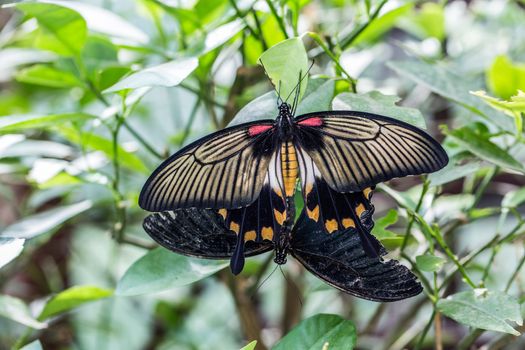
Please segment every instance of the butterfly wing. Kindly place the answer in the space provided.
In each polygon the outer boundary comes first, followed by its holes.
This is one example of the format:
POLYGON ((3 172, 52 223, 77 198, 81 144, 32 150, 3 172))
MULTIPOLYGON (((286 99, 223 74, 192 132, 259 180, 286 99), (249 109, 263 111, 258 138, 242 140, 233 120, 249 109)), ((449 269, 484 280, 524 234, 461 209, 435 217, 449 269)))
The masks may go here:
MULTIPOLYGON (((224 220, 216 210, 206 209, 189 208, 151 214, 144 219, 143 226, 146 232, 160 245, 176 253, 194 257, 214 259, 230 259, 234 254, 238 239, 236 234, 224 226, 224 220)), ((245 243, 244 256, 251 256, 266 252, 273 248, 272 243, 267 241, 252 241, 245 243)))
POLYGON ((258 196, 267 173, 269 161, 277 146, 274 140, 274 121, 268 120, 244 124, 219 131, 197 141, 180 150, 161 164, 148 179, 141 192, 139 199, 139 204, 143 209, 154 212, 193 207, 208 208, 237 208, 245 206, 253 202, 258 196))
POLYGON ((338 192, 356 192, 381 182, 397 177, 434 172, 444 167, 448 162, 447 154, 438 142, 421 130, 409 124, 391 118, 362 112, 340 111, 314 113, 300 116, 295 119, 297 142, 300 146, 313 160, 323 178, 331 188, 338 192))
MULTIPOLYGON (((362 246, 361 241, 354 228, 336 231, 329 235, 323 233, 322 225, 318 222, 308 219, 304 210, 292 233, 290 252, 297 259, 312 273, 327 283, 344 292, 369 300, 386 302, 399 300, 411 297, 421 293, 422 288, 415 275, 406 267, 393 260, 383 261, 381 257, 387 253, 383 246, 370 234, 370 239, 374 240, 379 248, 379 256, 371 257, 366 254, 362 246)), ((365 219, 363 224, 371 228, 370 222, 365 219)))

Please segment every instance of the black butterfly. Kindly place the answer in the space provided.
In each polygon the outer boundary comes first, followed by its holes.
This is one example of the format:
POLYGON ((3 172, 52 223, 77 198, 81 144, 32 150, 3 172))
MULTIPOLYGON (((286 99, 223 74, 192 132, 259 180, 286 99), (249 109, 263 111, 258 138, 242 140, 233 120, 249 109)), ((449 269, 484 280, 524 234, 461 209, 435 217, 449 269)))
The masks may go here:
MULTIPOLYGON (((276 250, 275 263, 285 264, 288 251, 308 269, 327 283, 345 292, 363 298, 376 301, 394 301, 417 295, 422 291, 422 287, 409 269, 394 260, 383 262, 381 258, 387 252, 371 234, 365 240, 378 251, 378 256, 370 257, 363 249, 359 233, 363 231, 370 232, 373 225, 372 216, 374 208, 361 192, 358 193, 337 194, 336 201, 347 198, 354 207, 358 203, 363 203, 365 209, 359 213, 358 225, 326 235, 322 224, 308 218, 305 208, 291 231, 279 235, 279 241, 261 240, 248 240, 245 245, 240 242, 237 235, 227 227, 225 220, 216 210, 191 208, 152 214, 145 219, 143 227, 154 240, 164 247, 181 254, 203 258, 220 259, 232 258, 235 267, 240 259, 244 260, 244 256, 253 256, 272 250, 276 250), (241 245, 245 251, 240 250, 241 245), (356 227, 361 226, 362 230, 356 227)), ((252 213, 265 198, 261 198, 246 208, 247 213, 252 213)), ((246 209, 234 209, 228 214, 237 217, 243 213, 246 209)))
POLYGON ((398 177, 433 172, 445 166, 449 159, 442 147, 426 133, 411 125, 395 119, 369 113, 346 111, 328 111, 307 114, 295 117, 289 104, 284 102, 279 105, 278 119, 258 121, 227 128, 207 136, 183 148, 161 164, 148 179, 140 194, 139 205, 145 210, 159 212, 193 207, 215 209, 224 217, 227 228, 237 234, 236 249, 231 259, 232 272, 236 274, 242 270, 244 262, 244 243, 270 241, 276 245, 277 253, 290 238, 295 216, 294 196, 298 177, 301 181, 306 216, 318 224, 319 231, 330 233, 351 229, 359 234, 365 252, 370 257, 379 257, 381 247, 359 220, 370 205, 367 197, 372 185, 398 177))

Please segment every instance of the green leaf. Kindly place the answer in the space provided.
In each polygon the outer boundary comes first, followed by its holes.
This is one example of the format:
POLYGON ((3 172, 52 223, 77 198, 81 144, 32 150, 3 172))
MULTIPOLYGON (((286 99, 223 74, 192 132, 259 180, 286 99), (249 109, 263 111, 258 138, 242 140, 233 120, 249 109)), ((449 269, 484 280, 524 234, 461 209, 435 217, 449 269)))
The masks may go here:
MULTIPOLYGON (((278 90, 280 89, 280 94, 283 101, 289 97, 292 92, 299 82, 299 77, 304 78, 309 68, 308 61, 308 57, 303 43, 301 38, 297 37, 285 40, 273 46, 267 50, 259 57, 259 61, 263 66, 274 87, 278 90)), ((308 82, 308 76, 302 80, 300 87, 299 102, 307 89, 308 82)))
POLYGON ((496 291, 478 290, 461 292, 438 301, 437 307, 440 312, 458 322, 471 327, 507 333, 518 336, 521 334, 508 324, 506 320, 513 321, 520 325, 524 324, 520 312, 520 306, 516 299, 502 292, 496 291))
POLYGON ((49 3, 59 5, 68 8, 77 12, 81 15, 86 22, 88 28, 92 31, 97 32, 112 37, 125 39, 145 45, 150 40, 147 34, 138 27, 132 24, 113 12, 103 8, 79 1, 63 0, 41 0, 41 2, 49 3))
POLYGON ((71 113, 47 115, 16 115, 0 117, 0 133, 11 133, 11 132, 37 128, 45 128, 54 126, 58 124, 65 123, 71 121, 77 121, 85 119, 96 118, 95 116, 89 114, 78 112, 80 113, 71 113))
POLYGON ((21 300, 17 298, 6 295, 0 295, 0 316, 7 318, 31 328, 36 329, 43 329, 47 327, 47 324, 40 322, 31 316, 29 309, 25 303, 21 300))
POLYGON ((488 121, 497 125, 505 130, 514 131, 514 125, 512 121, 499 113, 496 113, 489 107, 480 100, 470 94, 469 91, 477 90, 477 86, 467 83, 464 77, 459 76, 437 65, 428 63, 421 61, 392 61, 387 63, 388 66, 399 74, 408 78, 415 82, 425 86, 435 93, 455 102, 477 114, 488 121))
POLYGON ((39 340, 36 340, 22 347, 20 350, 43 350, 43 348, 39 340))
MULTIPOLYGON (((255 11, 256 15, 265 19, 261 26, 262 35, 268 47, 278 44, 286 39, 284 35, 280 30, 278 22, 275 17, 260 11, 255 11)), ((243 46, 247 63, 255 65, 259 63, 258 60, 264 50, 263 46, 260 39, 253 36, 254 35, 249 35, 244 41, 243 46)), ((296 76, 294 80, 298 80, 296 76)))
POLYGON ((32 2, 28 3, 20 3, 15 6, 29 16, 36 18, 39 25, 43 30, 37 38, 36 46, 43 49, 47 49, 65 55, 76 55, 80 53, 84 45, 87 35, 87 29, 85 20, 77 12, 67 8, 53 4, 32 2))
POLYGON ((453 162, 449 162, 446 167, 440 170, 429 175, 428 178, 432 186, 439 186, 467 176, 474 173, 480 169, 481 167, 480 163, 476 162, 459 165, 454 164, 453 162))
POLYGON ((330 79, 329 80, 323 79, 309 79, 308 86, 302 100, 299 104, 296 113, 298 115, 321 111, 331 110, 331 103, 334 97, 335 89, 335 81, 330 79))
POLYGON ((396 105, 400 98, 394 95, 384 95, 377 91, 372 91, 365 94, 346 93, 342 93, 336 96, 333 102, 333 110, 346 110, 368 112, 386 116, 403 121, 424 129, 426 128, 425 121, 420 111, 414 108, 402 107, 396 105))
POLYGON ((408 3, 404 5, 385 13, 376 19, 361 32, 356 38, 353 42, 354 46, 366 43, 374 42, 378 39, 385 33, 395 26, 399 19, 410 11, 414 4, 408 3))
POLYGON ((2 237, 22 238, 29 239, 55 229, 55 228, 71 218, 91 208, 93 204, 87 200, 74 204, 55 208, 32 215, 27 216, 4 229, 1 234, 2 237))
POLYGON ((110 290, 104 289, 94 286, 74 286, 59 293, 50 299, 45 305, 38 319, 40 320, 44 320, 48 318, 68 311, 86 303, 109 297, 114 293, 110 290))
POLYGON ((356 329, 352 322, 344 319, 337 315, 327 314, 319 314, 302 321, 274 346, 271 350, 303 349, 303 350, 340 349, 351 350, 355 347, 357 338, 356 329))
POLYGON ((525 64, 513 64, 508 57, 503 55, 499 55, 494 60, 492 64, 488 69, 486 73, 487 79, 487 84, 493 93, 504 99, 508 99, 512 96, 516 95, 519 90, 525 91, 525 64))
POLYGON ((24 245, 25 239, 12 238, 8 237, 0 237, 0 269, 18 256, 22 252, 24 245))
POLYGON ((406 17, 406 20, 401 23, 401 27, 406 30, 417 36, 421 39, 425 39, 429 37, 433 37, 441 41, 444 39, 446 34, 445 29, 445 18, 443 5, 436 3, 427 2, 429 3, 424 3, 417 10, 413 10, 413 13, 406 17))
POLYGON ((255 350, 256 344, 257 346, 257 341, 255 340, 251 342, 245 346, 240 349, 241 350, 255 350))
POLYGON ((477 132, 467 127, 463 127, 449 132, 446 134, 450 137, 463 148, 467 150, 481 159, 486 160, 504 168, 515 170, 520 172, 524 171, 523 165, 505 151, 488 139, 488 135, 477 132))
POLYGON ((522 90, 518 90, 516 95, 510 96, 510 99, 507 101, 501 100, 487 95, 485 91, 479 91, 472 92, 470 93, 482 99, 493 108, 500 110, 504 112, 511 117, 515 117, 516 113, 525 113, 525 94, 522 90))
POLYGON ((118 283, 115 295, 128 296, 159 292, 165 290, 187 285, 205 278, 228 266, 230 263, 223 260, 212 260, 192 258, 173 253, 163 248, 159 247, 149 252, 133 264, 125 273, 118 283))
POLYGON ((386 228, 391 225, 395 224, 398 220, 398 212, 394 209, 390 209, 387 214, 383 217, 377 219, 372 231, 373 234, 379 239, 396 237, 397 235, 391 231, 387 230, 386 228))
POLYGON ((32 84, 56 88, 67 88, 83 86, 81 81, 74 75, 68 72, 59 70, 49 65, 37 64, 20 71, 16 74, 16 80, 23 83, 32 84))
POLYGON ((129 89, 136 89, 141 87, 154 86, 172 87, 178 85, 192 73, 198 67, 198 58, 194 57, 184 58, 140 70, 126 77, 104 91, 104 93, 113 92, 129 89))
MULTIPOLYGON (((101 136, 87 132, 82 132, 81 136, 75 129, 64 126, 58 129, 58 132, 64 137, 74 144, 79 144, 88 149, 101 151, 107 155, 111 160, 113 157, 113 142, 101 136)), ((118 154, 121 165, 133 170, 145 173, 150 172, 144 164, 141 159, 134 154, 126 150, 120 146, 118 146, 118 154)))
POLYGON ((516 190, 508 192, 507 192, 503 198, 501 205, 506 208, 515 208, 519 206, 525 202, 525 187, 516 190))
POLYGON ((429 254, 425 254, 416 257, 416 264, 419 269, 423 271, 432 272, 436 272, 440 270, 445 262, 447 260, 441 257, 429 254))

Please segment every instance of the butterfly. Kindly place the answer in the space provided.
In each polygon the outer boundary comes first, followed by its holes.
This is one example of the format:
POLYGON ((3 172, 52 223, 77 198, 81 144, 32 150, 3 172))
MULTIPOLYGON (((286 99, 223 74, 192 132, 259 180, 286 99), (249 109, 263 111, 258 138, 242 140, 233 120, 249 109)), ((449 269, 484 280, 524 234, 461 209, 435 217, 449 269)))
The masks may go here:
MULTIPOLYGON (((378 251, 378 256, 372 258, 364 251, 357 226, 333 232, 329 235, 324 233, 324 225, 319 221, 310 220, 307 215, 307 209, 303 209, 299 218, 291 230, 285 234, 281 234, 278 242, 267 240, 247 240, 243 247, 242 257, 258 255, 272 250, 276 251, 275 262, 279 264, 286 263, 288 252, 308 270, 328 284, 347 293, 363 298, 375 301, 396 301, 417 295, 422 291, 422 287, 410 270, 393 259, 385 262, 380 258, 386 254, 384 247, 371 234, 367 239, 378 251)), ((240 256, 238 237, 228 226, 228 221, 254 211, 265 198, 260 198, 245 209, 233 209, 228 215, 233 218, 223 217, 217 210, 193 208, 155 213, 145 218, 143 225, 145 231, 160 245, 177 253, 201 258, 226 259, 233 257, 232 261, 237 261, 240 256)), ((369 200, 372 192, 368 191, 368 198, 363 198, 363 192, 340 195, 340 199, 345 195, 352 204, 363 203, 365 209, 359 212, 358 223, 369 233, 373 225, 372 216, 374 209, 369 200)))
POLYGON ((186 146, 163 162, 147 180, 139 196, 139 206, 153 213, 187 208, 204 208, 216 210, 224 219, 226 227, 236 234, 237 240, 231 259, 231 271, 237 275, 243 268, 248 243, 274 242, 277 256, 284 252, 294 225, 296 184, 300 178, 306 217, 318 224, 319 231, 328 234, 344 231, 356 232, 368 257, 377 259, 381 254, 381 247, 359 219, 370 206, 368 198, 373 185, 393 178, 433 172, 443 168, 448 162, 447 154, 438 142, 423 131, 407 123, 388 117, 364 112, 344 111, 326 111, 294 116, 295 109, 281 100, 277 120, 261 120, 233 126, 209 135, 186 146))

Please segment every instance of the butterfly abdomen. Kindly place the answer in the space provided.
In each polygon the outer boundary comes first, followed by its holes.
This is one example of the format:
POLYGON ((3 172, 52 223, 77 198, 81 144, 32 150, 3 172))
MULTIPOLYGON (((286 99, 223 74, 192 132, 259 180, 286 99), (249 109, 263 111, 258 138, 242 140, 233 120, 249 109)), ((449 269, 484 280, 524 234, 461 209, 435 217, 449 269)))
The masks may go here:
POLYGON ((282 176, 284 184, 284 190, 286 197, 290 197, 294 195, 297 180, 299 172, 296 150, 294 144, 290 141, 286 141, 282 143, 281 150, 281 164, 282 176))

